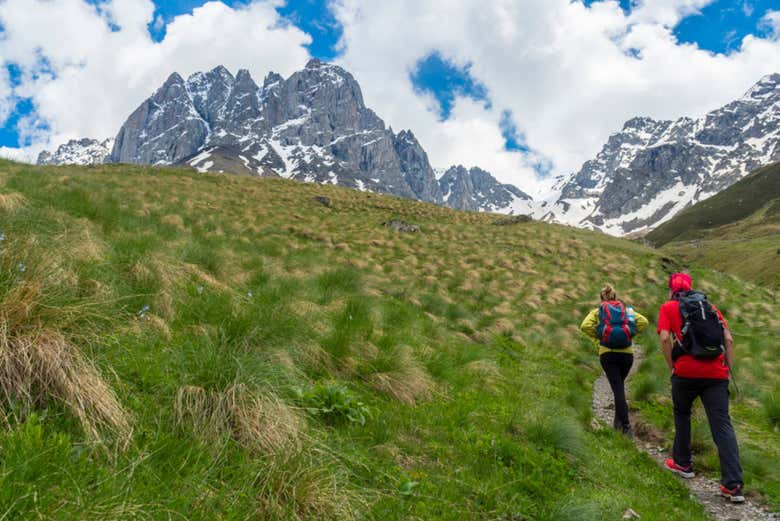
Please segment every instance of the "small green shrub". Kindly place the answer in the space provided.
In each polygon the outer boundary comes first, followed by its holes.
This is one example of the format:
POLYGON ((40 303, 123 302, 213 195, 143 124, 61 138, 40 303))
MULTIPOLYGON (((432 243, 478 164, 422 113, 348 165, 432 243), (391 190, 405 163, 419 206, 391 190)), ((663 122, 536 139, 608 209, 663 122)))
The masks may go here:
POLYGON ((332 424, 355 423, 363 426, 369 416, 369 408, 362 402, 343 384, 329 383, 325 384, 318 384, 305 391, 299 389, 296 393, 298 401, 311 413, 323 419, 327 423, 332 424))

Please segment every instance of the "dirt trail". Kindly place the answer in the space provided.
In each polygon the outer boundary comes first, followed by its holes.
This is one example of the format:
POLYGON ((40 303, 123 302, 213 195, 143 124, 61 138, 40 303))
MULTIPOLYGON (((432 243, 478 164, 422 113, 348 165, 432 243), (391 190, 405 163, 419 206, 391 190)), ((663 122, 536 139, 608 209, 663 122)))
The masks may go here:
MULTIPOLYGON (((748 500, 744 504, 734 505, 718 495, 719 483, 706 477, 698 475, 691 479, 681 479, 688 487, 692 497, 699 501, 715 521, 780 521, 780 515, 771 513, 748 500)), ((614 413, 614 402, 611 390, 606 378, 603 374, 595 381, 592 400, 592 409, 595 420, 602 426, 610 427, 613 421, 614 413)), ((645 433, 642 429, 638 429, 635 441, 638 448, 647 453, 661 465, 668 456, 661 446, 660 440, 656 439, 649 433, 645 433)), ((629 376, 628 386, 630 389, 630 379, 641 363, 643 358, 643 352, 637 348, 635 355, 635 361, 629 376)))

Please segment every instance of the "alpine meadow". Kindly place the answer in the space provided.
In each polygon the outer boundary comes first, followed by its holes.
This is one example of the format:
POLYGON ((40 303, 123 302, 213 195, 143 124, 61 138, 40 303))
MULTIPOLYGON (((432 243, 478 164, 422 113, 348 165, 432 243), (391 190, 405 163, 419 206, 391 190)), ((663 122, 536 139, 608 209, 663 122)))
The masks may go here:
MULTIPOLYGON (((666 298, 666 274, 681 267, 662 253, 633 241, 559 225, 449 209, 428 203, 334 186, 133 165, 35 166, 5 161, 0 164, 0 395, 4 424, 0 437, 0 511, 5 519, 402 519, 585 520, 618 519, 630 509, 646 520, 708 520, 679 479, 661 468, 629 439, 591 417, 591 393, 600 368, 592 343, 580 334, 578 322, 594 306, 607 276, 624 299, 650 318, 650 331, 637 339, 646 353, 629 395, 637 437, 669 449, 672 426, 667 372, 654 330, 657 308, 666 298)), ((780 495, 780 310, 776 287, 755 284, 693 264, 692 275, 728 318, 738 351, 731 405, 751 500, 776 509, 780 495)), ((694 446, 698 470, 717 477, 718 459, 700 406, 694 416, 694 446)))
POLYGON ((0 521, 780 521, 780 0, 0 0, 0 521))

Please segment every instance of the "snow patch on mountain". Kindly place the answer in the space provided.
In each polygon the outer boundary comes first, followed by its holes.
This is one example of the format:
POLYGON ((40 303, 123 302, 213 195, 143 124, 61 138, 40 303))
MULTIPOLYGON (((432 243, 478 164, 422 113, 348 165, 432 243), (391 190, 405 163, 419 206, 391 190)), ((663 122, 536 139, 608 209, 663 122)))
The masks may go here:
POLYGON ((114 142, 113 138, 105 139, 101 141, 85 138, 78 140, 71 140, 64 144, 59 146, 54 152, 44 151, 40 153, 37 159, 37 164, 46 165, 52 165, 73 164, 86 165, 101 164, 105 162, 113 147, 114 142))

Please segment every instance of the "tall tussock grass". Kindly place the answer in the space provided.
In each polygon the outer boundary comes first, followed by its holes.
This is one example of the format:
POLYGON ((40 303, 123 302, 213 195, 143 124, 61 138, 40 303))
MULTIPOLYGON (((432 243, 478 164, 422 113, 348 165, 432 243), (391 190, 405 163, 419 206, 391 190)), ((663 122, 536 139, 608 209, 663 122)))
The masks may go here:
POLYGON ((209 443, 228 436, 242 445, 263 453, 276 453, 282 450, 292 450, 300 446, 301 438, 305 425, 303 418, 298 412, 285 404, 270 391, 252 391, 245 384, 236 383, 221 391, 208 391, 198 386, 184 386, 179 388, 176 399, 175 412, 178 426, 192 431, 202 441, 209 443))
MULTIPOLYGON (((48 399, 54 399, 62 403, 79 420, 86 435, 93 441, 102 441, 108 435, 124 447, 129 443, 132 432, 130 416, 120 403, 113 390, 102 377, 97 369, 72 345, 59 333, 42 330, 20 334, 9 331, 7 323, 0 312, 0 396, 2 407, 6 408, 12 404, 23 404, 27 409, 43 404, 48 399)), ((7 410, 3 410, 4 417, 8 423, 7 410)))
POLYGON ((256 500, 257 508, 252 517, 259 519, 274 519, 296 521, 321 520, 352 521, 360 518, 357 513, 358 509, 364 501, 345 486, 347 477, 336 462, 321 450, 310 450, 301 449, 285 451, 274 458, 269 458, 261 471, 254 476, 253 489, 257 491, 256 500))
MULTIPOLYGON (((43 282, 52 280, 59 272, 53 264, 44 268, 37 266, 32 267, 30 279, 11 277, 7 266, 3 266, 3 284, 0 288, 0 411, 7 426, 11 424, 10 411, 20 406, 24 411, 44 406, 48 400, 54 400, 65 406, 78 420, 87 438, 94 443, 113 442, 126 449, 132 437, 132 419, 96 366, 62 332, 50 326, 57 323, 66 324, 72 322, 77 311, 71 307, 58 308, 46 301, 47 285, 43 282), (44 319, 49 323, 48 327, 42 323, 44 319)), ((84 307, 81 313, 89 313, 84 307)))

